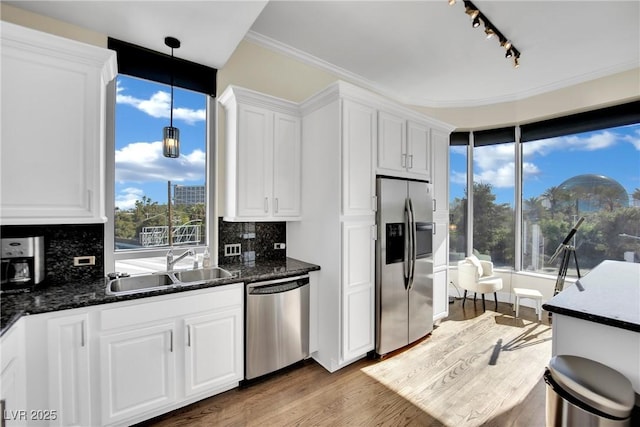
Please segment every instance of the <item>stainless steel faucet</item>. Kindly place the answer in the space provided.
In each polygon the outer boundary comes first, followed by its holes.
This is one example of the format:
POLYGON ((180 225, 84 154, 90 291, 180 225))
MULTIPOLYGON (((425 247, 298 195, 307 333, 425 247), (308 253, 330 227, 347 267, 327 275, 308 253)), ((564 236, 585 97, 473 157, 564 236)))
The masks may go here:
POLYGON ((181 260, 187 256, 194 256, 195 259, 195 252, 191 249, 187 250, 183 253, 177 257, 174 257, 173 251, 173 247, 167 252, 166 259, 166 270, 169 271, 173 270, 174 265, 181 260))

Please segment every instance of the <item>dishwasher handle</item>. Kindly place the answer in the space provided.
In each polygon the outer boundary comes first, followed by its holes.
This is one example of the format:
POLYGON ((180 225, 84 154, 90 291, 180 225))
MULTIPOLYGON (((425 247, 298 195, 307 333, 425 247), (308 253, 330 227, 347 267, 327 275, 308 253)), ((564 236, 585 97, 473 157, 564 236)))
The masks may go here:
POLYGON ((249 295, 268 295, 286 292, 297 289, 301 287, 309 284, 309 276, 299 277, 291 279, 287 279, 286 281, 279 281, 264 283, 256 283, 248 286, 247 291, 249 295))

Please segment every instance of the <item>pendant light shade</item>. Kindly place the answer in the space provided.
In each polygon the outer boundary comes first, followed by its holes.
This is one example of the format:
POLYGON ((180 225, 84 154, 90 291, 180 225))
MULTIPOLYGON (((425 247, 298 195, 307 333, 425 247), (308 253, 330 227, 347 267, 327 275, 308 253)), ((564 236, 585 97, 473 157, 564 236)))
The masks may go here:
POLYGON ((179 129, 173 126, 173 48, 180 48, 180 41, 172 37, 165 37, 165 44, 171 48, 172 67, 171 74, 171 93, 170 116, 170 125, 163 128, 163 153, 164 157, 173 158, 178 158, 180 153, 179 140, 179 129))
POLYGON ((180 154, 179 141, 179 129, 175 127, 171 126, 166 126, 163 130, 163 153, 164 157, 173 158, 178 158, 180 154))

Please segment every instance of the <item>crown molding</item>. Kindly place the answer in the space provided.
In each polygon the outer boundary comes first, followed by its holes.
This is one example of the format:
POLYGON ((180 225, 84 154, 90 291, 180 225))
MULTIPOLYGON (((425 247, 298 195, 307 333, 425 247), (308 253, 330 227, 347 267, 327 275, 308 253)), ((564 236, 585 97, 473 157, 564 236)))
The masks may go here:
POLYGON ((431 108, 460 108, 477 107, 518 101, 558 90, 633 69, 638 67, 638 60, 630 60, 611 67, 604 68, 595 72, 587 73, 571 78, 562 80, 525 91, 502 96, 478 99, 461 99, 453 101, 441 101, 419 97, 405 96, 399 93, 356 74, 291 46, 251 30, 246 34, 245 39, 251 42, 328 72, 362 87, 376 92, 403 104, 431 108))

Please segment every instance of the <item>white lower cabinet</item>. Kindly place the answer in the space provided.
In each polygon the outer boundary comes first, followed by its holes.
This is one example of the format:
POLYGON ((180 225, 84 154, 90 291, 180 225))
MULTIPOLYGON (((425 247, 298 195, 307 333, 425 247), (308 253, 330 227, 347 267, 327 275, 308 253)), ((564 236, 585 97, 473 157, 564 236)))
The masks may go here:
POLYGON ((129 424, 141 421, 237 386, 244 377, 244 326, 244 283, 234 284, 185 293, 180 297, 166 298, 161 297, 106 310, 101 313, 100 349, 101 425, 129 424))
POLYGON ((434 272, 433 277, 433 321, 442 319, 448 316, 449 312, 448 295, 448 271, 446 267, 442 269, 434 272))
POLYGON ((237 339, 238 334, 242 334, 243 314, 241 310, 233 309, 221 312, 186 318, 184 322, 187 337, 184 363, 185 369, 185 395, 190 396, 214 389, 242 379, 243 369, 243 339, 237 339))
POLYGON ((10 418, 5 425, 71 426, 116 425, 131 425, 162 414, 235 387, 244 377, 244 283, 228 285, 77 309, 26 316, 2 335, 0 350, 2 354, 1 391, 10 418))
POLYGON ((49 408, 56 411, 55 418, 51 420, 53 425, 66 426, 85 426, 91 424, 90 361, 90 343, 88 339, 89 325, 89 313, 83 313, 74 315, 54 318, 47 320, 49 396, 49 408))
POLYGON ((107 334, 100 337, 101 393, 102 424, 105 425, 124 420, 148 411, 164 407, 174 402, 176 397, 176 360, 175 323, 169 322, 119 333, 107 334))
POLYGON ((25 425, 27 421, 25 387, 26 381, 25 366, 24 343, 24 326, 21 318, 17 323, 12 326, 0 339, 0 398, 3 403, 2 425, 9 427, 25 425))
POLYGON ((375 263, 375 231, 373 223, 363 222, 365 223, 343 223, 343 261, 342 265, 343 275, 343 324, 342 361, 346 362, 359 357, 374 349, 374 341, 375 263))

